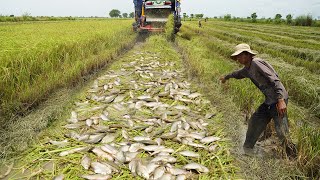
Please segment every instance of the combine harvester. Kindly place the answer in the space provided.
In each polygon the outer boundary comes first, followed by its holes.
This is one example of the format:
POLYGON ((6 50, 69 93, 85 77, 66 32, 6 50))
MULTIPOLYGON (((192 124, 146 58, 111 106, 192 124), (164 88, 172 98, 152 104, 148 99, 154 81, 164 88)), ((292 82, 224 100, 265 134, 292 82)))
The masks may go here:
POLYGON ((134 0, 135 10, 135 21, 133 24, 133 30, 137 32, 163 32, 165 27, 165 25, 168 20, 169 15, 173 14, 174 16, 175 29, 174 30, 176 34, 178 32, 180 27, 181 27, 181 23, 180 10, 181 12, 180 4, 180 0, 134 0))

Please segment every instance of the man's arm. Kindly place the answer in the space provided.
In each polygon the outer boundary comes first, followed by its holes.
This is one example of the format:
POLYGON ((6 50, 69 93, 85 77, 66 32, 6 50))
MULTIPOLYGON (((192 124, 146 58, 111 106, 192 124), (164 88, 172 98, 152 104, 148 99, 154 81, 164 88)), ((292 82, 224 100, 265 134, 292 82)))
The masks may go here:
POLYGON ((223 83, 225 83, 228 79, 233 78, 238 79, 242 79, 247 77, 246 74, 246 69, 244 68, 242 69, 241 69, 237 71, 235 71, 225 76, 220 78, 220 81, 223 83))

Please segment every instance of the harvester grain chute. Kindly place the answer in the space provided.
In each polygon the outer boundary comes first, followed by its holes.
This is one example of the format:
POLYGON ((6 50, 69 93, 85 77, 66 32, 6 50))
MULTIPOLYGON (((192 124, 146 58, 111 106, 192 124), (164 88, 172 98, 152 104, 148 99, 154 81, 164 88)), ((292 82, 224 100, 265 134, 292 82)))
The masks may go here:
POLYGON ((180 0, 134 0, 135 10, 135 21, 133 24, 133 29, 134 31, 143 32, 163 32, 165 27, 165 25, 168 20, 169 15, 172 14, 174 15, 174 25, 175 23, 174 29, 175 33, 178 32, 180 27, 181 27, 180 6, 180 0))

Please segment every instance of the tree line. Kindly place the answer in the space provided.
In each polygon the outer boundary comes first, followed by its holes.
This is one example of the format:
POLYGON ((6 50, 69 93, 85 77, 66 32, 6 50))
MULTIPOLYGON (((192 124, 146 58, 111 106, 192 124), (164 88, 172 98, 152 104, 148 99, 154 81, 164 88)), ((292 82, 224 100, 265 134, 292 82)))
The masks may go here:
POLYGON ((295 18, 293 18, 292 14, 287 14, 284 18, 281 14, 277 14, 273 17, 275 18, 262 18, 258 19, 258 16, 256 12, 255 12, 246 18, 235 17, 234 15, 232 18, 231 14, 227 14, 222 17, 213 17, 216 19, 223 19, 226 21, 235 21, 244 22, 261 23, 265 23, 284 24, 296 26, 319 26, 320 28, 320 22, 312 17, 312 15, 304 15, 298 16, 295 18))
POLYGON ((109 16, 112 18, 134 18, 134 12, 128 13, 130 14, 126 13, 121 13, 121 11, 117 9, 113 9, 109 12, 109 16))

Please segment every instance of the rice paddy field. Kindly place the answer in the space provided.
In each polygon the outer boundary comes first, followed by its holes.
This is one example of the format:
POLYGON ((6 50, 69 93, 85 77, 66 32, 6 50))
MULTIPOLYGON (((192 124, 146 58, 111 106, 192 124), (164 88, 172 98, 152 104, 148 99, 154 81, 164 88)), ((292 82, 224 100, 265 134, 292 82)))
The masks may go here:
POLYGON ((320 133, 319 129, 320 107, 320 70, 320 32, 318 27, 297 27, 216 21, 203 22, 201 29, 196 22, 184 22, 180 32, 174 36, 167 29, 165 34, 151 34, 144 43, 135 41, 138 35, 130 31, 132 20, 112 20, 92 20, 24 23, 6 23, 0 24, 1 39, 0 44, 0 72, 1 122, 2 126, 0 140, 1 147, 0 176, 9 179, 80 179, 99 178, 126 179, 130 178, 151 179, 162 175, 168 178, 205 179, 316 179, 320 177, 320 133), (234 46, 240 43, 246 43, 259 52, 258 56, 272 64, 289 93, 289 108, 290 134, 298 149, 298 156, 294 159, 287 158, 279 146, 275 135, 257 145, 257 152, 252 156, 243 155, 242 146, 246 130, 245 122, 264 99, 263 95, 257 89, 249 80, 231 80, 224 85, 219 82, 220 77, 242 67, 230 59, 234 46), (63 88, 73 89, 78 83, 82 84, 76 91, 58 92, 63 88), (100 71, 95 76, 87 77, 95 71, 100 71))
POLYGON ((115 21, 111 20, 91 21, 81 20, 72 22, 68 21, 55 22, 23 23, 1 23, 0 26, 1 37, 0 42, 0 77, 0 99, 1 110, 0 114, 10 115, 24 112, 29 108, 38 103, 55 89, 79 81, 83 75, 106 64, 113 57, 123 49, 134 41, 135 36, 130 30, 131 20, 115 21))

